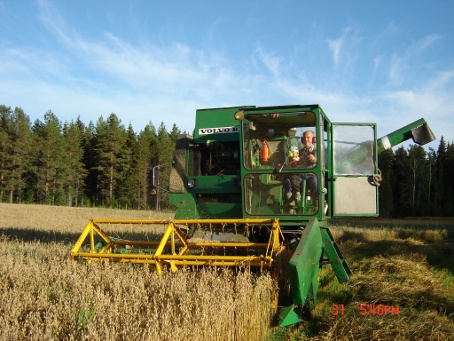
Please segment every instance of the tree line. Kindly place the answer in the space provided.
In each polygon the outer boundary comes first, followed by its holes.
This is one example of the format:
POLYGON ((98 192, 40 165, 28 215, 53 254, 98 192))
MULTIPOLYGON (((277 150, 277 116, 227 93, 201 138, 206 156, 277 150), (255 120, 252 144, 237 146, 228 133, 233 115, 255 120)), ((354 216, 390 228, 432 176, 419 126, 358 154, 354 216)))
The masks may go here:
MULTIPOLYGON (((44 119, 31 123, 29 116, 20 108, 12 109, 4 105, 0 105, 0 201, 12 203, 31 203, 56 205, 112 207, 142 209, 160 207, 166 207, 167 203, 156 195, 156 191, 152 191, 152 169, 154 165, 167 164, 171 162, 176 139, 180 132, 175 124, 169 133, 163 123, 156 129, 151 122, 137 134, 130 125, 126 128, 115 114, 110 114, 105 120, 102 116, 94 123, 84 124, 79 118, 74 121, 62 123, 52 111, 45 112, 44 119)), ((167 165, 161 175, 162 187, 167 187, 169 169, 167 165)))
POLYGON ((437 150, 431 148, 427 151, 420 145, 410 145, 406 150, 402 145, 394 151, 388 150, 379 155, 378 165, 383 175, 383 180, 379 188, 380 206, 380 215, 385 217, 430 216, 453 216, 454 208, 454 181, 453 177, 454 171, 454 143, 446 143, 442 135, 437 150))
MULTIPOLYGON (((154 189, 152 183, 152 168, 157 165, 163 165, 160 174, 160 187, 164 188, 168 186, 170 167, 177 137, 182 131, 174 124, 171 130, 167 131, 163 123, 156 129, 151 122, 137 134, 130 125, 126 128, 113 112, 105 120, 101 115, 95 123, 84 124, 79 118, 73 121, 62 123, 52 111, 45 112, 43 120, 32 122, 22 109, 0 105, 0 202, 75 206, 89 206, 142 209, 169 208, 165 192, 154 189)), ((379 167, 384 178, 379 188, 380 202, 380 215, 387 217, 416 216, 449 216, 454 212, 454 180, 452 176, 454 169, 454 148, 452 142, 447 144, 442 137, 436 151, 430 148, 428 152, 421 146, 411 145, 406 149, 402 146, 395 150, 388 150, 379 155, 379 167)))

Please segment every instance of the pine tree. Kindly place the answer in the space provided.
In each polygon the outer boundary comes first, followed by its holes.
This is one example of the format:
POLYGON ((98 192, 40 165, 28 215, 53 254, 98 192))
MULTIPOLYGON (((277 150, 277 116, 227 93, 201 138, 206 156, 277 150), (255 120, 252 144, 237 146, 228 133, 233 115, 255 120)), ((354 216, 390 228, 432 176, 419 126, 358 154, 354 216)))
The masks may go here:
POLYGON ((64 199, 63 186, 60 175, 64 167, 63 152, 62 126, 58 118, 51 110, 44 114, 44 123, 38 120, 35 123, 33 129, 36 143, 38 150, 35 160, 35 171, 37 198, 38 202, 45 203, 53 205, 63 203, 64 199))
POLYGON ((393 212, 394 200, 393 196, 394 188, 394 178, 393 169, 394 157, 394 153, 392 149, 388 149, 383 152, 379 155, 378 165, 382 175, 382 181, 379 188, 379 210, 380 216, 387 217, 391 216, 393 212))
POLYGON ((152 204, 150 196, 151 192, 151 182, 154 151, 157 147, 157 137, 155 128, 151 122, 139 133, 137 143, 134 155, 134 170, 136 185, 136 194, 135 199, 139 208, 143 208, 148 207, 152 204))
POLYGON ((180 129, 178 128, 176 124, 173 124, 171 132, 169 134, 170 140, 175 144, 177 140, 178 137, 181 133, 180 129))
POLYGON ((446 176, 450 176, 446 173, 447 169, 447 152, 446 143, 442 135, 437 152, 437 157, 435 162, 434 177, 434 191, 435 189, 434 198, 437 216, 442 216, 446 214, 445 210, 446 204, 446 194, 447 196, 446 187, 446 176))
POLYGON ((427 206, 427 215, 431 216, 435 215, 436 209, 434 201, 434 191, 435 193, 434 186, 433 175, 435 167, 436 153, 433 148, 429 148, 429 152, 427 154, 427 175, 426 173, 427 181, 427 188, 428 188, 426 197, 424 201, 427 206))
POLYGON ((404 216, 409 216, 411 213, 411 190, 412 186, 411 177, 411 169, 407 152, 403 146, 400 146, 395 153, 395 161, 393 167, 394 179, 395 181, 393 185, 394 191, 394 203, 395 203, 393 215, 401 217, 404 216))
POLYGON ((445 213, 444 215, 448 216, 452 216, 454 209, 454 180, 452 174, 454 174, 454 146, 452 142, 448 144, 446 150, 446 174, 451 175, 446 178, 446 189, 445 194, 446 192, 445 203, 446 203, 445 208, 445 213))
POLYGON ((117 181, 117 190, 115 195, 118 199, 119 206, 123 208, 130 208, 133 203, 137 185, 135 180, 134 167, 134 152, 136 148, 137 142, 137 137, 135 133, 131 124, 129 124, 126 134, 126 140, 124 146, 122 150, 122 157, 123 161, 121 164, 121 169, 119 169, 119 175, 117 181))
POLYGON ((96 156, 97 182, 97 195, 99 203, 112 207, 116 205, 116 201, 114 196, 118 180, 125 162, 123 150, 126 140, 126 136, 125 129, 116 115, 112 113, 105 122, 100 118, 96 127, 96 144, 95 148, 96 156))
POLYGON ((6 122, 8 122, 8 127, 6 127, 8 138, 8 146, 6 146, 7 155, 5 169, 7 173, 4 186, 6 191, 9 193, 9 202, 11 203, 16 202, 21 203, 23 199, 23 195, 27 188, 27 179, 32 168, 31 162, 32 146, 31 140, 30 121, 29 117, 25 114, 21 108, 16 108, 13 112, 10 111, 9 119, 4 117, 6 122))
POLYGON ((409 161, 411 172, 410 176, 412 181, 411 194, 411 200, 412 216, 418 216, 425 215, 427 207, 424 202, 425 197, 428 190, 427 182, 425 180, 425 174, 427 174, 427 166, 426 153, 423 147, 419 145, 410 145, 408 151, 409 161))
MULTIPOLYGON (((172 140, 172 135, 167 132, 164 123, 162 123, 158 129, 158 147, 155 159, 154 166, 160 166, 159 185, 160 188, 169 188, 169 179, 171 164, 173 158, 175 146, 175 140, 172 140)), ((155 208, 159 210, 161 206, 168 207, 167 193, 163 191, 156 187, 156 204, 155 208)))
POLYGON ((7 179, 9 175, 8 167, 10 163, 10 147, 8 130, 10 129, 11 121, 11 108, 0 104, 0 203, 4 200, 7 179))
MULTIPOLYGON (((94 124, 90 121, 88 125, 83 130, 82 138, 83 158, 83 163, 85 167, 87 174, 85 178, 85 182, 84 199, 81 204, 84 205, 84 204, 97 205, 97 188, 98 170, 97 166, 96 139, 96 128, 94 124)), ((78 120, 77 123, 79 126, 83 126, 82 122, 78 120)))
POLYGON ((84 127, 80 121, 75 123, 72 120, 69 124, 65 123, 63 127, 63 136, 64 144, 63 163, 64 167, 61 176, 62 177, 61 181, 63 185, 67 200, 67 206, 79 206, 83 192, 84 184, 84 180, 88 172, 87 171, 83 162, 84 151, 83 150, 83 139, 84 127))

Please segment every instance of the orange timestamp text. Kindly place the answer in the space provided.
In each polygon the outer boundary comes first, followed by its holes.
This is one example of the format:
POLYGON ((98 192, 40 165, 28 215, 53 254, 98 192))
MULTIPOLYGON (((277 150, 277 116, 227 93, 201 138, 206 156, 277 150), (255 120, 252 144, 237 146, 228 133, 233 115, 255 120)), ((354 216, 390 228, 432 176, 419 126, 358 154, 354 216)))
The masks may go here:
MULTIPOLYGON (((371 304, 361 303, 358 307, 359 314, 362 316, 372 315, 381 316, 390 315, 394 316, 396 315, 400 315, 400 306, 395 306, 379 304, 371 304)), ((344 304, 332 304, 332 316, 341 316, 345 314, 345 308, 344 304)))

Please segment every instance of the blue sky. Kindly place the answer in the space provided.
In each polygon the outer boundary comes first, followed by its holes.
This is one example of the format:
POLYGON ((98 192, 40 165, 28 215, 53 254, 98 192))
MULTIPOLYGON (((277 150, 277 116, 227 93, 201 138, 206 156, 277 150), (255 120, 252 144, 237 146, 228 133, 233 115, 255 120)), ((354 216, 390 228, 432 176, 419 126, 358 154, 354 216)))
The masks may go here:
POLYGON ((32 121, 43 118, 45 112, 52 110, 62 122, 74 120, 79 116, 86 123, 115 113, 127 127, 130 122, 137 133, 151 122, 157 127, 163 122, 169 131, 174 123, 181 129, 192 133, 196 108, 248 105, 321 104, 331 121, 375 122, 381 136, 424 116, 438 139, 428 146, 437 149, 442 134, 447 142, 454 142, 454 1, 433 0, 429 1, 351 1, 296 1, 235 1, 100 1, 0 0, 0 104, 24 109, 32 121))

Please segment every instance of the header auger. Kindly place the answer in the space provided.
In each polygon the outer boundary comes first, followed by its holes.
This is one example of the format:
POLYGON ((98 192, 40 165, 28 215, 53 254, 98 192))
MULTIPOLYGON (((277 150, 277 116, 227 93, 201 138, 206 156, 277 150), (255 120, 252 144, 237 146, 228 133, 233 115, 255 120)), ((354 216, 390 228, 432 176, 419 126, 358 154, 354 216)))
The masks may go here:
MULTIPOLYGON (((249 106, 197 110, 194 135, 179 135, 169 179, 169 200, 176 208, 174 220, 90 221, 72 251, 73 259, 153 264, 159 273, 165 265, 175 271, 180 267, 225 266, 269 269, 274 276, 285 277, 290 286, 290 295, 282 305, 279 325, 284 326, 302 321, 302 313, 316 300, 319 269, 324 264, 330 263, 339 282, 347 281, 351 273, 328 228, 328 220, 333 217, 378 216, 378 187, 381 177, 377 161, 379 153, 411 138, 418 144, 428 143, 435 138, 426 122, 421 119, 379 139, 376 134, 376 123, 332 123, 319 105, 291 105, 287 106, 259 107, 249 106), (286 260, 286 269, 282 269, 282 260, 286 260)), ((154 185, 159 186, 159 166, 155 166, 153 175, 154 185)))

